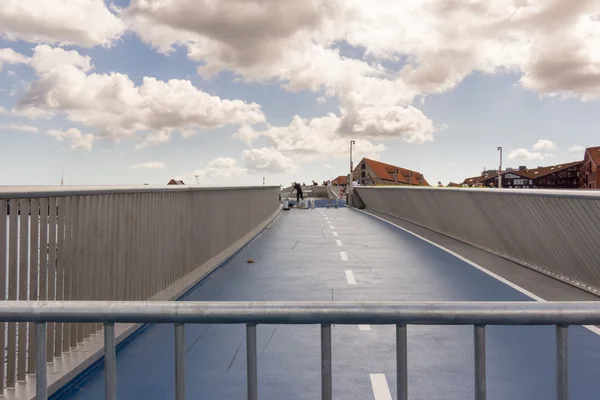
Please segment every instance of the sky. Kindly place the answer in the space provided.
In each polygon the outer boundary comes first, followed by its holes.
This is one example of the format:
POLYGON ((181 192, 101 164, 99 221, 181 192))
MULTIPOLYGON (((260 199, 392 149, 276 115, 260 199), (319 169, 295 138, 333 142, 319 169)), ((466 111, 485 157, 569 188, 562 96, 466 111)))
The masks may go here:
POLYGON ((216 186, 255 185, 286 185, 293 181, 317 182, 349 173, 350 140, 355 140, 353 162, 367 157, 421 172, 431 184, 455 182, 499 166, 498 145, 503 147, 503 167, 551 165, 583 159, 584 148, 599 145, 600 49, 600 0, 405 0, 118 0, 1 0, 0 9, 0 185, 59 185, 62 174, 66 185, 163 185, 171 178, 183 179, 187 184, 216 186))

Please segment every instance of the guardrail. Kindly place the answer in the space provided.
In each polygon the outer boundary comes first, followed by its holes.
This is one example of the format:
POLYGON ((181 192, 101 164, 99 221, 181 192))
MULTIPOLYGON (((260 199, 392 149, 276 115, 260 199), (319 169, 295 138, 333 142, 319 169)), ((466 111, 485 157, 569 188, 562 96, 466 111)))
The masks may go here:
POLYGON ((359 198, 355 203, 372 210, 387 214, 432 230, 495 254, 600 296, 600 248, 598 244, 600 236, 600 192, 596 191, 527 189, 472 189, 450 188, 411 188, 407 187, 383 188, 359 187, 355 190, 359 198))
POLYGON ((175 400, 185 400, 185 337, 184 324, 191 323, 218 324, 246 324, 247 378, 247 399, 258 400, 257 337, 256 325, 261 324, 321 324, 321 399, 332 400, 332 367, 331 324, 391 324, 396 326, 397 399, 408 400, 407 325, 474 325, 474 366, 475 400, 486 399, 486 376, 485 325, 556 325, 556 400, 568 400, 568 325, 600 325, 600 305, 596 302, 395 302, 132 302, 24 302, 6 301, 0 303, 0 322, 34 322, 36 329, 36 399, 47 399, 46 374, 46 332, 48 323, 103 323, 105 350, 105 400, 116 400, 116 361, 114 324, 119 322, 142 323, 173 323, 175 332, 175 400))
MULTIPOLYGON (((1 300, 147 300, 164 291, 261 224, 279 208, 278 187, 217 188, 196 188, 176 186, 144 187, 0 187, 0 289, 1 300)), ((7 362, 0 364, 0 395, 5 387, 14 388, 17 381, 25 381, 27 374, 35 374, 35 331, 33 324, 0 324, 0 343, 7 343, 7 347, 0 352, 7 362)), ((61 322, 47 326, 46 361, 51 362, 69 352, 101 328, 103 324, 91 323, 72 324, 61 322)))

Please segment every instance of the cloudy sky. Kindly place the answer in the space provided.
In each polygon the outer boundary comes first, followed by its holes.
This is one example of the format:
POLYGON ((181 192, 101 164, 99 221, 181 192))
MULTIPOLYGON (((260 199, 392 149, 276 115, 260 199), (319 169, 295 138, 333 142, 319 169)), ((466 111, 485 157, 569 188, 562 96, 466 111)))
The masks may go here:
POLYGON ((430 183, 456 181, 498 166, 497 146, 504 146, 505 165, 534 167, 582 159, 584 146, 600 145, 600 0, 301 0, 0 0, 0 184, 57 184, 64 168, 65 184, 164 184, 170 177, 180 177, 191 183, 215 185, 263 184, 288 184, 291 180, 312 181, 348 173, 349 139, 356 139, 354 158, 369 157, 423 172, 430 183))

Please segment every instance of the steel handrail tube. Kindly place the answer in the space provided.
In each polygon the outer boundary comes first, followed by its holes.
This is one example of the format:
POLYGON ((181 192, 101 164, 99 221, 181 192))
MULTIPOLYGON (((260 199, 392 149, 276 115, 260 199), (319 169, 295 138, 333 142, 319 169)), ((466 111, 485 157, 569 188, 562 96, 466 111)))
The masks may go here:
POLYGON ((121 323, 182 323, 249 324, 346 324, 479 325, 600 325, 600 302, 437 302, 193 302, 189 301, 175 302, 158 302, 70 301, 2 301, 0 305, 0 322, 98 322, 121 323))
POLYGON ((122 194, 146 193, 183 192, 193 192, 223 190, 245 190, 254 188, 267 189, 279 189, 279 186, 261 186, 251 187, 247 186, 231 187, 211 187, 207 186, 199 187, 187 185, 143 186, 110 186, 105 186, 0 186, 0 199, 25 199, 74 196, 86 196, 99 195, 122 194))

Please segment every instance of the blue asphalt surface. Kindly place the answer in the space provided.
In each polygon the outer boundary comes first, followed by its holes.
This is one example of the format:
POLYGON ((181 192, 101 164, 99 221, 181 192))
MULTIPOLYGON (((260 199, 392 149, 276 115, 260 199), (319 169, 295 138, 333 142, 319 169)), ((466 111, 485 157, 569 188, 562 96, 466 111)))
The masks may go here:
MULTIPOLYGON (((512 301, 532 301, 524 295, 432 245, 370 216, 345 208, 284 211, 270 227, 226 265, 188 295, 185 300, 293 301, 297 300, 512 301), (349 285, 344 270, 352 270, 357 284, 349 285), (339 251, 346 251, 349 260, 343 261, 339 251), (245 263, 250 258, 256 260, 254 264, 245 263)), ((553 327, 487 327, 487 378, 488 400, 546 400, 555 398, 555 344, 553 327)), ((409 398, 414 399, 446 399, 461 400, 473 398, 473 327, 409 326, 409 398)), ((259 399, 320 399, 320 335, 318 326, 268 326, 258 326, 259 399)), ((245 331, 243 325, 186 325, 187 397, 191 399, 244 399, 246 395, 245 366, 245 331)), ((356 326, 334 326, 332 330, 333 350, 333 389, 335 399, 375 399, 369 374, 385 374, 391 394, 395 399, 395 332, 393 326, 371 326, 371 331, 362 331, 356 326)), ((117 357, 118 399, 172 399, 174 395, 174 333, 171 325, 156 325, 148 328, 119 352, 117 357)), ((581 327, 570 327, 569 332, 569 380, 570 399, 599 398, 600 389, 600 337, 581 327)), ((101 365, 60 399, 104 399, 103 371, 101 365)))

